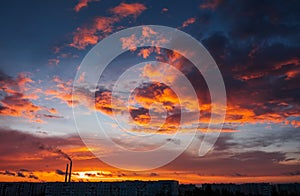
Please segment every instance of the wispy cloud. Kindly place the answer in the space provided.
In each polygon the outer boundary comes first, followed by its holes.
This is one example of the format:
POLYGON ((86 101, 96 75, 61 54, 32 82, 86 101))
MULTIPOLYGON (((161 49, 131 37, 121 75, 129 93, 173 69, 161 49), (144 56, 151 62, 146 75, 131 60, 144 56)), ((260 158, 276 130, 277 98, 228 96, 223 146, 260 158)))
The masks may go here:
POLYGON ((79 12, 82 8, 87 7, 90 2, 98 1, 100 0, 79 0, 77 4, 75 5, 74 10, 75 12, 79 12))
POLYGON ((118 16, 123 17, 131 16, 136 17, 142 13, 142 12, 146 10, 146 6, 140 3, 125 3, 124 2, 109 10, 113 13, 118 16))
POLYGON ((0 100, 0 115, 6 116, 21 117, 27 119, 32 122, 36 122, 40 123, 44 122, 41 117, 44 113, 46 116, 51 114, 52 115, 58 112, 53 108, 47 108, 47 107, 34 104, 31 100, 39 99, 38 93, 42 93, 40 89, 35 89, 34 92, 29 84, 35 82, 31 78, 27 76, 28 74, 23 73, 19 74, 17 78, 12 78, 8 76, 3 73, 1 73, 0 83, 2 87, 1 88, 2 96, 0 100))
POLYGON ((111 9, 110 10, 111 13, 115 15, 107 17, 100 16, 96 17, 95 17, 91 23, 91 24, 83 26, 84 27, 78 27, 74 33, 72 43, 68 44, 72 47, 79 49, 84 49, 88 46, 90 45, 94 45, 101 39, 106 36, 113 31, 117 27, 114 27, 115 23, 120 22, 123 18, 128 17, 136 17, 142 13, 146 8, 143 4, 139 3, 121 3, 121 4, 111 9))
POLYGON ((198 6, 202 9, 209 9, 213 10, 217 8, 220 4, 221 2, 222 4, 222 0, 205 0, 205 2, 199 5, 201 6, 198 6))
POLYGON ((76 32, 74 32, 73 41, 69 46, 74 47, 78 49, 84 49, 89 45, 95 45, 102 37, 107 35, 107 34, 112 32, 114 28, 113 25, 121 19, 114 17, 96 17, 93 21, 91 25, 83 27, 76 28, 76 32))
POLYGON ((190 18, 183 22, 181 27, 184 28, 196 22, 196 18, 192 17, 193 18, 190 18))

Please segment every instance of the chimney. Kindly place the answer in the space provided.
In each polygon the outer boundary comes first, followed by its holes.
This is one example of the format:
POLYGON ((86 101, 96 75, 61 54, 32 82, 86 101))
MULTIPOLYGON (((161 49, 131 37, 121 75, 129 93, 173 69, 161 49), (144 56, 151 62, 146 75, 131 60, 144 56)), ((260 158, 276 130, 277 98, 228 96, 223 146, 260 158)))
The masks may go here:
POLYGON ((68 180, 68 164, 66 164, 66 168, 65 177, 65 182, 69 181, 68 180))
POLYGON ((70 164, 69 175, 69 181, 67 182, 71 182, 72 168, 72 160, 70 160, 70 164))

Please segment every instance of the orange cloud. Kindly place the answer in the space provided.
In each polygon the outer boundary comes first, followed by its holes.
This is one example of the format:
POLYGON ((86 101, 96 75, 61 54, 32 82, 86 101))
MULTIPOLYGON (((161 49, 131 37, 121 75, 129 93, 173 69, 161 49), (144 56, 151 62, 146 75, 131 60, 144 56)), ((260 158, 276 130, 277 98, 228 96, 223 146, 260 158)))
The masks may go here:
POLYGON ((291 58, 291 59, 284 61, 276 63, 274 67, 276 68, 273 68, 277 70, 285 66, 290 65, 300 65, 300 59, 298 58, 291 58))
POLYGON ((139 88, 136 89, 133 93, 134 97, 133 98, 134 102, 138 103, 139 104, 145 108, 150 108, 150 107, 154 102, 158 102, 164 104, 167 110, 172 110, 174 105, 179 104, 179 100, 174 91, 165 85, 160 83, 153 83, 149 85, 139 88))
POLYGON ((136 17, 141 14, 145 9, 146 11, 146 6, 140 3, 124 3, 124 2, 119 5, 109 10, 113 13, 119 16, 124 17, 131 16, 129 15, 136 17))
POLYGON ((154 35, 157 35, 157 32, 156 32, 149 27, 146 26, 142 28, 142 36, 145 38, 149 38, 154 35))
MULTIPOLYGON (((139 113, 139 109, 131 109, 130 112, 132 117, 136 124, 141 125, 146 125, 150 122, 151 118, 148 112, 144 113, 140 113, 139 115, 138 111, 139 113), (137 113, 137 114, 134 113, 138 112, 137 113)), ((139 131, 145 130, 142 128, 139 131)))
POLYGON ((70 106, 71 108, 72 104, 77 104, 76 98, 74 103, 72 93, 72 80, 70 80, 66 82, 61 79, 57 76, 54 76, 52 81, 55 83, 56 83, 55 89, 49 89, 44 92, 45 95, 50 97, 49 99, 57 98, 58 99, 70 106))
POLYGON ((103 35, 106 36, 106 34, 112 32, 114 23, 118 22, 120 18, 112 17, 97 17, 93 20, 92 25, 79 28, 77 28, 75 33, 74 34, 72 43, 69 45, 78 49, 83 49, 89 45, 95 45, 103 35), (98 34, 102 34, 102 36, 101 36, 98 34))
POLYGON ((266 73, 258 72, 260 73, 256 73, 244 75, 237 77, 241 80, 247 80, 245 81, 249 80, 263 77, 265 74, 266 73))
POLYGON ((142 56, 144 59, 148 58, 153 51, 155 49, 151 48, 144 48, 140 50, 138 54, 138 56, 142 56))
POLYGON ((58 112, 53 108, 49 108, 45 107, 36 105, 27 99, 22 98, 21 94, 20 97, 18 95, 14 95, 12 96, 8 96, 4 99, 0 101, 1 105, 0 115, 18 117, 22 117, 30 120, 30 122, 36 122, 41 123, 45 122, 40 118, 43 117, 49 118, 58 117, 53 115, 43 114, 38 113, 39 111, 44 112, 55 114, 58 112))
POLYGON ((79 0, 79 2, 75 5, 74 10, 75 12, 79 12, 82 8, 87 7, 89 3, 95 1, 99 1, 97 0, 79 0))
POLYGON ((180 27, 184 28, 196 22, 196 18, 192 17, 194 18, 190 18, 183 22, 182 26, 180 27))
POLYGON ((182 69, 185 65, 185 63, 183 59, 183 56, 177 52, 173 51, 168 51, 166 54, 157 56, 157 60, 167 63, 175 67, 180 70, 182 70, 182 69))
POLYGON ((134 106, 138 105, 138 107, 130 107, 130 113, 132 118, 134 122, 138 127, 133 128, 131 131, 145 132, 149 132, 172 133, 177 130, 180 120, 180 113, 178 113, 179 105, 179 100, 177 96, 174 91, 167 86, 163 84, 159 83, 153 83, 137 88, 133 91, 132 96, 129 101, 130 105, 134 106), (160 116, 165 113, 166 117, 160 116), (150 117, 150 109, 152 113, 150 117), (176 115, 176 118, 172 117, 176 115))
POLYGON ((266 104, 273 105, 271 110, 266 110, 265 103, 260 103, 259 100, 254 104, 253 102, 251 106, 247 105, 248 101, 243 99, 237 100, 233 99, 229 99, 226 110, 226 116, 225 123, 247 124, 268 123, 278 124, 285 125, 290 125, 296 127, 300 124, 295 120, 288 120, 289 117, 299 117, 300 115, 299 111, 295 108, 288 111, 282 110, 280 108, 285 108, 289 105, 283 102, 271 101, 266 104))
POLYGON ((199 7, 202 9, 209 9, 213 10, 221 4, 222 0, 207 0, 206 2, 202 3, 199 7))
MULTIPOLYGON (((113 105, 111 100, 112 98, 111 92, 107 90, 97 90, 94 95, 89 89, 81 88, 76 88, 76 93, 72 94, 73 82, 72 80, 64 81, 60 78, 58 76, 54 76, 52 80, 56 85, 42 93, 49 97, 46 99, 57 99, 71 107, 80 105, 85 107, 91 110, 96 110, 103 113, 108 115, 112 115, 112 111, 119 112, 126 110, 125 106, 120 101, 116 99, 113 105)), ((84 82, 85 74, 86 73, 82 73, 79 78, 77 82, 84 82)))
POLYGON ((132 51, 135 51, 136 49, 136 44, 137 40, 135 35, 134 34, 128 37, 120 38, 120 40, 122 43, 122 48, 124 49, 128 49, 132 51))
MULTIPOLYGON (((33 103, 30 99, 38 99, 39 97, 36 93, 41 93, 41 89, 35 89, 32 93, 30 84, 35 82, 24 73, 20 73, 16 79, 11 78, 7 77, 6 79, 0 79, 1 91, 5 94, 0 101, 0 115, 6 116, 21 117, 27 119, 31 122, 36 122, 40 123, 45 122, 40 118, 44 115, 38 112, 44 112, 53 114, 58 112, 53 108, 49 108, 42 106, 37 105, 33 103)), ((46 117, 48 116, 43 116, 46 117)))
POLYGON ((95 108, 100 111, 106 114, 111 115, 112 115, 112 111, 111 96, 111 92, 107 91, 103 91, 105 92, 96 93, 98 94, 96 97, 95 104, 95 108))
POLYGON ((101 89, 97 91, 95 95, 95 99, 91 106, 90 107, 91 109, 95 109, 98 111, 108 115, 112 115, 113 113, 112 114, 113 110, 115 113, 120 113, 123 111, 128 110, 128 109, 122 100, 115 98, 114 97, 112 101, 112 92, 108 90, 103 90, 101 89), (95 108, 92 106, 95 105, 95 108))
MULTIPOLYGON (((142 56, 145 59, 149 57, 152 53, 161 54, 161 48, 154 46, 147 48, 143 48, 139 50, 138 55, 138 56, 142 56)), ((133 37, 125 38, 121 38, 123 48, 128 48, 132 51, 136 50, 135 45, 137 44, 136 41, 137 41, 134 35, 133 37)), ((144 27, 142 31, 142 38, 139 39, 151 39, 151 37, 157 35, 157 33, 150 28, 148 27, 144 27)), ((153 42, 157 42, 157 43, 166 41, 163 39, 159 40, 153 40, 153 42)))
POLYGON ((286 80, 289 80, 295 78, 300 75, 300 68, 297 69, 291 70, 290 70, 285 73, 286 77, 286 80))
POLYGON ((300 121, 293 120, 289 123, 296 128, 300 127, 300 121))
POLYGON ((98 31, 106 33, 109 33, 113 31, 113 25, 114 23, 119 21, 119 19, 115 17, 98 17, 94 19, 94 28, 98 31))
MULTIPOLYGON (((81 105, 86 107, 91 110, 96 110, 105 114, 110 115, 112 114, 112 110, 119 111, 122 109, 117 106, 121 105, 117 99, 114 105, 112 105, 111 100, 111 92, 106 90, 101 91, 101 90, 96 91, 95 97, 94 95, 90 90, 83 88, 77 88, 75 94, 72 94, 73 82, 72 80, 64 81, 58 76, 54 76, 52 80, 55 84, 55 86, 53 86, 49 89, 43 92, 47 97, 46 99, 57 99, 64 103, 70 107, 81 105)), ((85 78, 85 72, 79 76, 77 83, 78 82, 84 82, 85 78)))
POLYGON ((69 45, 72 47, 79 49, 84 49, 89 45, 94 45, 98 42, 99 38, 96 34, 96 30, 95 29, 81 28, 77 28, 76 33, 75 31, 73 38, 73 42, 69 45))
MULTIPOLYGON (((91 24, 81 27, 77 28, 73 35, 73 39, 69 46, 79 49, 85 49, 89 45, 95 45, 99 40, 107 35, 107 34, 112 32, 114 28, 114 24, 118 22, 125 17, 130 16, 136 17, 142 13, 146 8, 143 4, 139 3, 134 3, 130 4, 125 3, 121 3, 121 4, 109 10, 116 15, 115 16, 107 17, 98 17, 94 18, 91 24)), ((78 6, 80 7, 79 10, 83 7, 87 6, 87 3, 92 1, 90 0, 84 0, 79 2, 78 6)))
MULTIPOLYGON (((132 36, 124 37, 120 38, 120 40, 122 44, 122 49, 127 49, 133 51, 134 51, 138 48, 135 47, 138 45, 146 45, 150 44, 153 46, 160 45, 168 42, 168 39, 159 35, 157 35, 159 34, 149 27, 143 27, 141 33, 142 35, 138 37, 134 34, 130 35, 132 36)), ((140 51, 139 54, 141 56, 147 57, 151 52, 156 51, 159 55, 160 51, 160 48, 156 47, 154 47, 152 48, 140 51)))
MULTIPOLYGON (((271 68, 271 75, 273 71, 274 76, 275 75, 282 75, 286 76, 285 80, 289 80, 293 78, 294 78, 299 75, 300 71, 299 67, 300 63, 300 60, 297 58, 292 58, 290 59, 285 61, 279 62, 274 63, 274 64, 271 68)), ((249 73, 244 73, 241 75, 237 75, 236 78, 242 80, 249 80, 261 78, 267 75, 270 75, 270 70, 266 71, 260 71, 249 73)))

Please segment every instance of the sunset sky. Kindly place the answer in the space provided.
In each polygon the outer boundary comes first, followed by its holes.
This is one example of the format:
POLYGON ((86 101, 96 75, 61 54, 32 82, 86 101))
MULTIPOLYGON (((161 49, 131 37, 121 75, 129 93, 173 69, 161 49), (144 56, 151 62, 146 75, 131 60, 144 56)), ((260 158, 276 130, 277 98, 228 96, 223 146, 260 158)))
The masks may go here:
MULTIPOLYGON (((68 162, 67 155, 73 159, 73 181, 106 181, 174 179, 181 183, 256 182, 300 182, 300 32, 300 2, 295 0, 287 1, 272 1, 248 0, 244 1, 222 0, 152 0, 121 1, 101 0, 84 0, 20 1, 12 0, 2 2, 0 8, 1 35, 0 40, 0 181, 64 181, 65 166, 68 162), (222 122, 210 120, 215 113, 214 108, 221 110, 219 104, 212 104, 212 99, 207 82, 186 55, 194 55, 192 51, 175 52, 164 48, 155 47, 133 48, 137 41, 133 35, 120 39, 123 49, 129 49, 114 59, 104 71, 94 89, 87 87, 86 82, 90 76, 80 70, 84 58, 97 43, 118 31, 141 25, 159 25, 171 27, 187 33, 203 44, 214 59, 223 77, 227 99, 225 120, 219 137, 211 150, 204 156, 198 156, 198 149, 206 132, 214 132, 222 122), (138 162, 129 165, 131 157, 127 157, 97 136, 100 129, 92 125, 95 118, 99 121, 115 143, 128 149, 141 153, 155 149, 167 142, 172 146, 161 152, 160 156, 165 157, 186 143, 194 130, 197 134, 187 149, 174 160, 153 170, 135 171, 142 167, 138 162), (150 80, 136 87, 128 97, 116 97, 112 99, 114 86, 122 76, 127 83, 120 83, 119 88, 124 89, 135 86, 140 76, 150 80), (188 87, 181 83, 175 85, 184 92, 181 96, 167 84, 180 80, 180 71, 190 82, 193 92, 184 90, 188 87), (119 157, 124 160, 124 167, 133 169, 127 170, 111 166, 99 159, 106 157, 119 157), (73 82, 82 84, 83 88, 76 88, 76 95, 72 97, 73 82), (163 79, 167 82, 154 82, 150 79, 163 79), (146 63, 154 60, 162 63, 152 64, 146 63), (115 115, 123 121, 116 123, 115 115), (179 139, 172 137, 177 131, 179 139), (83 135, 91 139, 82 141, 83 135), (75 113, 76 125, 73 115, 73 108, 75 113), (131 120, 125 114, 127 110, 131 120), (129 74, 121 75, 129 70, 129 74), (200 117, 194 115, 200 112, 200 117)), ((158 33, 150 28, 142 28, 143 39, 150 38, 158 33)), ((149 157, 149 161, 158 161, 159 157, 149 157)), ((109 52, 115 46, 111 45, 106 47, 109 52)), ((166 41, 162 37, 159 42, 166 41)))

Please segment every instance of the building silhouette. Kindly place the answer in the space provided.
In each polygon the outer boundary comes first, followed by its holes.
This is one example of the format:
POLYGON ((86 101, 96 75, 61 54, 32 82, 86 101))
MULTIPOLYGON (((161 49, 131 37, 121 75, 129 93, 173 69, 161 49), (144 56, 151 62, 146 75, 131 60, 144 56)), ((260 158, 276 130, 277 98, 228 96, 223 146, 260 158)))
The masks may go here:
POLYGON ((21 182, 9 183, 0 183, 0 195, 18 195, 22 196, 39 195, 52 195, 56 196, 67 195, 85 195, 118 196, 150 196, 154 195, 161 196, 178 196, 178 181, 168 180, 163 180, 159 181, 133 181, 111 182, 59 182, 37 183, 25 183, 21 182))
POLYGON ((300 183, 282 184, 256 183, 236 184, 203 184, 199 186, 191 184, 183 184, 179 185, 178 181, 170 180, 162 180, 160 181, 133 181, 111 182, 55 182, 41 183, 19 182, 0 182, 0 196, 26 196, 63 195, 67 196, 70 195, 80 195, 90 196, 94 195, 109 196, 200 196, 204 195, 213 196, 254 196, 258 195, 263 196, 300 196, 300 183))

